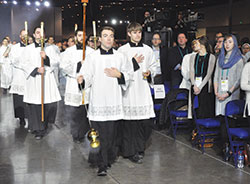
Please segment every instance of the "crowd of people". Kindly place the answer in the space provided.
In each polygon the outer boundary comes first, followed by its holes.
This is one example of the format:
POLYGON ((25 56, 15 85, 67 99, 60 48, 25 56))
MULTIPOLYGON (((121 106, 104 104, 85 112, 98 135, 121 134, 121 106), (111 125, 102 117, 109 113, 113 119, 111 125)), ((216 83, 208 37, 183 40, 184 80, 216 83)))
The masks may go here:
POLYGON ((40 26, 34 29, 31 39, 26 40, 27 31, 20 30, 20 42, 13 44, 8 36, 4 38, 0 49, 1 77, 1 86, 4 94, 9 93, 13 95, 15 118, 19 118, 21 127, 28 124, 28 131, 35 135, 35 140, 40 140, 46 135, 49 123, 54 123, 57 111, 57 103, 62 99, 64 100, 66 116, 68 114, 66 121, 70 123, 72 139, 76 144, 84 141, 85 134, 92 128, 98 131, 101 144, 100 149, 97 154, 89 153, 89 163, 98 166, 98 176, 106 176, 107 170, 119 155, 135 163, 142 164, 145 151, 145 146, 151 134, 152 129, 151 125, 155 117, 154 105, 150 89, 155 84, 170 84, 170 89, 188 89, 192 95, 198 96, 199 104, 197 115, 201 118, 218 117, 221 121, 222 148, 228 141, 226 127, 223 119, 226 103, 232 100, 240 99, 240 88, 246 92, 246 108, 250 102, 249 66, 250 50, 249 39, 244 38, 239 46, 236 38, 233 34, 225 35, 218 32, 213 43, 203 36, 193 40, 188 40, 186 34, 181 32, 177 34, 176 46, 169 48, 161 47, 161 34, 157 32, 153 33, 150 47, 142 42, 143 27, 138 23, 133 22, 128 25, 127 30, 129 41, 120 47, 115 41, 115 30, 108 26, 101 28, 97 42, 95 44, 95 37, 91 36, 84 40, 83 30, 76 30, 74 36, 69 37, 67 41, 54 43, 54 38, 49 35, 45 44, 41 45, 42 35, 40 26), (41 96, 43 96, 44 110, 44 118, 41 111, 42 105, 41 96), (87 48, 82 48, 85 42, 87 48), (41 57, 44 63, 41 67, 41 57), (43 91, 41 85, 42 81, 44 85, 43 91), (191 41, 191 48, 187 42, 191 41))

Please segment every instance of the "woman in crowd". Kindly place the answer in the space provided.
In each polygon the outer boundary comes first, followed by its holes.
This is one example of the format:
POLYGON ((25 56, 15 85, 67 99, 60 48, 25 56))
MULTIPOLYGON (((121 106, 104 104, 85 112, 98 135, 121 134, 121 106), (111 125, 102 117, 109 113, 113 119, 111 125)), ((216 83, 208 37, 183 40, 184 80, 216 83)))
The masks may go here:
POLYGON ((216 67, 214 79, 214 90, 216 98, 216 104, 215 108, 216 112, 216 116, 221 116, 221 130, 222 144, 225 145, 228 141, 227 131, 223 116, 225 115, 225 107, 228 102, 232 100, 240 99, 240 83, 241 73, 244 65, 240 50, 239 51, 237 40, 234 35, 226 35, 224 41, 223 46, 220 53, 216 67))
POLYGON ((194 46, 198 53, 190 56, 190 77, 192 88, 192 94, 198 96, 199 106, 197 113, 198 118, 209 118, 214 116, 214 98, 213 89, 212 76, 214 71, 215 65, 216 60, 214 55, 212 54, 211 53, 211 47, 208 42, 208 40, 205 36, 201 36, 195 43, 194 46))

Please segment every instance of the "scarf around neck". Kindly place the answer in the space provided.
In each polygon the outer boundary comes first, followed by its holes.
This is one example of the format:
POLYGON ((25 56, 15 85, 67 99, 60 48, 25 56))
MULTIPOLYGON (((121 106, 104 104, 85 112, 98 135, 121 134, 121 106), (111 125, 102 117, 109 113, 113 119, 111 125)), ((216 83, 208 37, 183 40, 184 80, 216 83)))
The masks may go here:
POLYGON ((221 51, 219 55, 219 65, 222 69, 226 69, 230 68, 234 65, 241 59, 242 59, 241 53, 238 47, 238 45, 236 37, 233 34, 232 37, 234 42, 234 46, 232 50, 231 54, 227 63, 225 63, 225 57, 226 57, 224 44, 225 40, 223 43, 223 47, 222 45, 221 51))

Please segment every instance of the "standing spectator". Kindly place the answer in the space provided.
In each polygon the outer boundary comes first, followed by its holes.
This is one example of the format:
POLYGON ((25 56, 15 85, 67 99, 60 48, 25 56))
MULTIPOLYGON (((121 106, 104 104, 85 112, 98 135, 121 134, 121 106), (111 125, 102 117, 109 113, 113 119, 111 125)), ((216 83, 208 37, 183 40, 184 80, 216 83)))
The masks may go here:
POLYGON ((215 46, 214 49, 215 56, 218 57, 220 53, 220 51, 223 45, 224 37, 222 36, 218 38, 215 46))
POLYGON ((168 64, 170 68, 171 82, 171 87, 174 88, 179 88, 179 86, 182 80, 181 71, 181 69, 182 61, 185 55, 191 52, 191 50, 187 45, 187 41, 188 41, 185 34, 183 33, 179 33, 177 39, 178 45, 174 47, 169 51, 168 60, 168 64))
POLYGON ((218 61, 216 67, 214 79, 214 90, 216 98, 216 107, 215 105, 216 116, 222 116, 221 121, 221 135, 223 144, 228 141, 226 127, 223 116, 225 115, 225 106, 229 101, 239 99, 240 95, 240 80, 241 74, 243 67, 243 61, 240 50, 238 48, 237 38, 233 35, 226 35, 221 52, 218 58, 218 61))
POLYGON ((167 77, 166 78, 167 72, 167 48, 165 47, 161 47, 161 35, 158 33, 154 33, 151 40, 152 44, 152 48, 154 53, 157 64, 156 72, 156 76, 154 78, 154 83, 157 84, 162 84, 166 81, 167 77))
POLYGON ((181 73, 183 77, 182 81, 180 85, 180 88, 184 88, 190 90, 191 86, 190 78, 189 74, 190 76, 190 59, 191 55, 196 55, 197 52, 199 48, 197 47, 198 45, 196 44, 197 40, 193 40, 191 44, 191 45, 193 52, 184 56, 182 63, 181 73))
POLYGON ((198 109, 197 116, 200 118, 210 118, 214 116, 214 97, 212 89, 212 75, 214 70, 215 62, 216 61, 215 57, 211 52, 211 47, 208 42, 208 39, 204 36, 202 36, 196 41, 195 46, 198 52, 198 53, 194 55, 194 54, 190 56, 190 78, 192 86, 192 92, 193 94, 198 96, 199 107, 198 109))
POLYGON ((243 56, 244 54, 244 57, 247 53, 248 52, 250 51, 250 44, 248 43, 244 43, 241 48, 243 56))

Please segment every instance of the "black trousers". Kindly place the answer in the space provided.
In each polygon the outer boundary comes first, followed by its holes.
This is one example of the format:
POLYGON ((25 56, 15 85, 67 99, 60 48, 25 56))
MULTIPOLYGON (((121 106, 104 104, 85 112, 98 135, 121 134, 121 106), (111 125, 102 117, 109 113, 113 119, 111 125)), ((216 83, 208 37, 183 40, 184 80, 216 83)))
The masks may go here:
POLYGON ((151 121, 153 120, 149 119, 146 119, 148 120, 124 120, 122 124, 123 133, 122 134, 123 138, 122 139, 122 155, 125 157, 129 157, 141 152, 144 152, 146 147, 145 148, 147 140, 149 139, 152 132, 151 121))
POLYGON ((91 121, 92 127, 99 132, 100 147, 98 152, 96 153, 90 151, 89 158, 89 162, 98 166, 99 167, 105 167, 109 164, 113 164, 115 160, 117 155, 116 138, 115 140, 116 134, 117 122, 115 121, 107 121, 103 122, 91 121))
POLYGON ((84 138, 86 133, 88 132, 90 128, 87 116, 87 113, 85 105, 82 105, 78 107, 68 106, 66 106, 66 111, 67 121, 71 122, 70 123, 71 130, 71 134, 73 138, 80 139, 84 138))
POLYGON ((28 104, 28 115, 29 129, 35 133, 36 135, 40 135, 41 136, 45 135, 48 125, 48 123, 54 123, 55 121, 57 109, 57 102, 53 102, 55 103, 45 104, 44 105, 44 122, 41 121, 41 105, 32 104, 28 104))
POLYGON ((15 118, 23 119, 27 117, 26 115, 27 111, 27 104, 23 102, 23 96, 21 95, 13 94, 13 100, 14 108, 14 112, 15 118))
POLYGON ((154 78, 154 84, 164 84, 162 77, 162 76, 160 73, 158 76, 157 74, 154 78))

